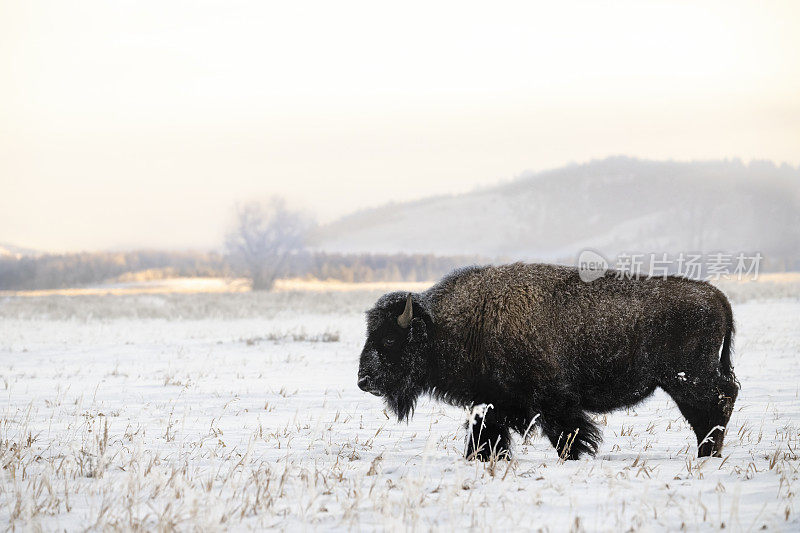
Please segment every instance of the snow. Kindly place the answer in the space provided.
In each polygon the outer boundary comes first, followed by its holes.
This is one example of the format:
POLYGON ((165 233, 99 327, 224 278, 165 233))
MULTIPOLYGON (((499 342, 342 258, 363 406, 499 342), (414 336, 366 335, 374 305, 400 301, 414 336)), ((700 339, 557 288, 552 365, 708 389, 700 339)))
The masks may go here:
POLYGON ((564 463, 534 429, 524 444, 518 437, 512 462, 468 463, 462 457, 466 411, 424 400, 409 425, 386 417, 381 400, 359 390, 354 383, 363 336, 363 311, 375 301, 378 291, 305 293, 113 296, 74 296, 4 297, 0 309, 0 522, 25 529, 292 529, 430 529, 629 530, 707 530, 800 529, 798 493, 800 429, 800 299, 753 300, 735 305, 738 332, 734 362, 742 388, 728 431, 723 458, 697 459, 694 435, 670 399, 661 392, 635 408, 598 417, 605 438, 597 457, 564 463))

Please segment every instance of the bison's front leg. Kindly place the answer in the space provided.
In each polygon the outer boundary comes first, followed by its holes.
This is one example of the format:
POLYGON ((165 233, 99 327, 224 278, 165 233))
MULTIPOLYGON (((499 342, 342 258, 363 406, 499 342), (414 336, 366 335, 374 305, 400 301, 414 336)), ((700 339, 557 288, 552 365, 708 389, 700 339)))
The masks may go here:
POLYGON ((473 408, 473 415, 467 423, 467 432, 465 457, 469 460, 489 461, 493 456, 497 459, 506 459, 510 457, 510 433, 503 415, 490 408, 478 414, 473 408))
POLYGON ((698 444, 698 457, 710 456, 721 457, 725 431, 732 413, 734 404, 738 394, 739 387, 734 376, 724 377, 698 372, 697 384, 694 379, 686 380, 685 378, 661 385, 677 403, 680 410, 695 432, 698 444))

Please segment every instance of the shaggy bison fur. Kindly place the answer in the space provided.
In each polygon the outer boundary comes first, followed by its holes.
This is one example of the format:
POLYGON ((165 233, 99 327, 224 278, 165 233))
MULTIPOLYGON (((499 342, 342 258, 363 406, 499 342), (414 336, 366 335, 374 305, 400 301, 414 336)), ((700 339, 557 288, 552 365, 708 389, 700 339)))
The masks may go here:
POLYGON ((492 404, 467 431, 466 457, 487 460, 493 453, 508 456, 511 430, 524 435, 534 420, 562 458, 576 459, 583 453, 595 454, 602 436, 589 414, 603 413, 639 403, 660 387, 672 397, 696 434, 699 456, 720 455, 724 434, 738 391, 730 357, 734 327, 731 307, 725 295, 710 284, 679 277, 629 279, 612 270, 593 282, 582 282, 575 267, 516 263, 512 265, 473 267, 456 270, 426 291, 418 293, 393 292, 382 296, 367 314, 367 338, 359 361, 358 384, 361 389, 381 397, 400 420, 409 418, 420 395, 427 394, 454 405, 469 408, 482 404, 492 404))

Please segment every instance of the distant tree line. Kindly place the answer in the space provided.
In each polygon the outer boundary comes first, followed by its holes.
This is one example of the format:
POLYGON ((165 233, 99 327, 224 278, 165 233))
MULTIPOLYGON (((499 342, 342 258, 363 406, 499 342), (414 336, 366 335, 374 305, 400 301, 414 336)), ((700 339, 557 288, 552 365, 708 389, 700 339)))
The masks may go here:
MULTIPOLYGON (((217 253, 150 251, 104 252, 0 258, 0 290, 26 290, 77 287, 115 281, 138 281, 174 277, 249 277, 249 270, 227 256, 217 253)), ((438 256, 427 254, 396 254, 388 255, 327 253, 305 250, 288 255, 277 270, 276 277, 283 278, 297 277, 351 282, 400 281, 427 281, 437 279, 454 268, 464 265, 489 262, 484 258, 473 256, 438 256)))
POLYGON ((27 289, 44 289, 76 287, 113 280, 127 274, 149 272, 150 278, 167 277, 193 277, 226 275, 229 270, 224 257, 219 254, 209 253, 153 251, 133 251, 131 252, 107 252, 39 255, 40 256, 24 256, 20 258, 6 257, 0 258, 0 289, 22 290, 27 289))
POLYGON ((475 256, 437 256, 429 254, 396 254, 386 255, 364 254, 335 254, 320 252, 304 252, 290 257, 287 270, 282 277, 306 277, 324 280, 337 280, 347 282, 412 281, 430 281, 438 279, 455 268, 467 265, 489 263, 488 259, 475 256))
MULTIPOLYGON (((175 277, 251 277, 248 269, 224 254, 216 253, 153 251, 132 251, 128 252, 104 252, 14 257, 0 257, 0 290, 28 290, 78 287, 109 282, 142 281, 175 277)), ((301 278, 350 282, 429 281, 436 280, 453 269, 462 266, 495 262, 488 258, 477 256, 439 256, 428 254, 344 254, 305 250, 288 255, 274 273, 276 278, 301 278)), ((762 272, 800 270, 800 264, 767 258, 762 265, 762 272)), ((561 263, 571 263, 566 257, 561 263)))

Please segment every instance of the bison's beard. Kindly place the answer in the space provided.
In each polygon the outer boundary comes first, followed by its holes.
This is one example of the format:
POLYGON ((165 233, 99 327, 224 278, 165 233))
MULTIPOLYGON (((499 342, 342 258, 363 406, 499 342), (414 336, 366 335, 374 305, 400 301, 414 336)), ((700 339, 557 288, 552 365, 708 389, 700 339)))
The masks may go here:
POLYGON ((410 387, 391 394, 387 394, 384 398, 387 406, 396 416, 399 421, 408 421, 413 414, 416 404, 418 398, 423 391, 416 388, 410 387))

